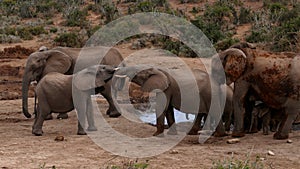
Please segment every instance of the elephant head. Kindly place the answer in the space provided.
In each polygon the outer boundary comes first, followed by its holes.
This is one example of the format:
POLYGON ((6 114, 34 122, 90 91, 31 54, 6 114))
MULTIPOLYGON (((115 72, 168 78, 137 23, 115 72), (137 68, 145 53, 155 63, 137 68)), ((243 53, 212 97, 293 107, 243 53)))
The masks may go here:
POLYGON ((108 81, 111 79, 115 71, 119 69, 115 67, 107 65, 94 65, 96 66, 92 66, 80 71, 74 75, 73 82, 74 86, 78 89, 82 91, 103 87, 106 83, 108 81))
POLYGON ((128 77, 132 80, 131 81, 141 86, 142 91, 146 92, 150 92, 156 89, 158 89, 162 91, 166 90, 169 86, 170 81, 169 80, 167 76, 160 70, 155 68, 147 67, 123 67, 125 68, 120 68, 120 70, 116 72, 115 78, 117 80, 113 82, 116 84, 120 84, 122 85, 114 88, 118 89, 122 89, 124 84, 125 78, 128 77), (117 83, 119 79, 121 82, 117 83))
POLYGON ((223 75, 221 74, 225 72, 226 78, 226 84, 229 85, 233 82, 234 82, 241 77, 241 76, 244 72, 246 68, 247 62, 247 58, 245 53, 241 50, 237 48, 230 48, 220 53, 213 56, 212 61, 212 75, 216 81, 220 83, 220 84, 224 84, 225 82, 225 76, 221 76, 223 75))
POLYGON ((54 72, 65 73, 69 70, 72 64, 72 60, 69 56, 62 52, 55 50, 41 50, 39 51, 31 54, 28 58, 25 69, 23 77, 22 86, 22 104, 23 114, 28 118, 32 117, 31 116, 31 115, 28 111, 28 91, 30 83, 30 82, 34 81, 38 81, 46 74, 50 72, 54 72))

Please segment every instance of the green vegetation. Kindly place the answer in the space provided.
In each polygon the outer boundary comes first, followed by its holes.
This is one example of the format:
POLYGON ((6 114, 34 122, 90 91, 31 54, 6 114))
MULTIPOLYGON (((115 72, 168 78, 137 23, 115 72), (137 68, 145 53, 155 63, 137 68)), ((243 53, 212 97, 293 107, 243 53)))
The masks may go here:
MULTIPOLYGON (((216 1, 209 3, 203 0, 180 0, 180 3, 203 3, 190 9, 180 7, 175 9, 171 7, 168 0, 128 0, 120 1, 100 0, 96 1, 92 0, 88 1, 76 0, 30 0, 26 1, 14 0, 2 0, 0 3, 0 9, 2 25, 0 28, 1 43, 13 42, 32 39, 39 35, 51 33, 48 37, 55 37, 54 43, 74 47, 82 46, 87 38, 83 38, 79 33, 79 29, 85 30, 88 38, 101 27, 106 24, 124 15, 142 12, 162 12, 189 19, 196 26, 204 32, 218 50, 223 50, 239 40, 234 38, 238 27, 242 24, 247 24, 251 25, 250 31, 246 32, 245 40, 254 43, 259 43, 267 49, 274 51, 300 51, 300 2, 293 0, 289 1, 283 0, 263 0, 263 7, 258 10, 254 11, 251 6, 245 6, 244 1, 236 0, 216 1), (65 42, 68 38, 72 42, 65 42), (69 35, 75 35, 73 38, 69 35), (73 42, 78 39, 77 43, 73 42)), ((159 41, 159 46, 181 56, 193 57, 194 53, 183 44, 175 40, 165 39, 158 36, 155 41, 159 41)), ((123 31, 130 31, 131 24, 121 23, 122 29, 107 31, 113 35, 107 35, 103 38, 107 40, 114 39, 116 34, 123 34, 123 31)), ((139 20, 142 25, 149 25, 148 18, 139 20)), ((132 37, 126 40, 140 37, 132 37)))
POLYGON ((73 47, 83 47, 84 42, 83 41, 82 37, 77 33, 72 32, 70 33, 63 33, 58 35, 54 40, 58 46, 73 47))
POLYGON ((260 157, 258 156, 256 156, 256 158, 254 160, 250 159, 250 155, 248 153, 247 156, 245 160, 238 160, 233 158, 233 155, 231 158, 222 160, 223 161, 219 160, 218 161, 213 163, 213 169, 263 169, 264 167, 263 163, 262 162, 260 157))

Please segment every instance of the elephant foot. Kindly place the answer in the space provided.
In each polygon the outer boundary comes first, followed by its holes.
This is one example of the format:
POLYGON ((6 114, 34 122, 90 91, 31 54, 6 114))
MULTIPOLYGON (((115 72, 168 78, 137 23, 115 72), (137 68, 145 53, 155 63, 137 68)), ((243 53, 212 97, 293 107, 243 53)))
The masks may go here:
POLYGON ((263 135, 268 135, 268 133, 269 135, 268 130, 263 130, 263 135))
POLYGON ((86 135, 86 132, 81 130, 77 132, 77 135, 86 135))
POLYGON ((244 134, 246 133, 242 132, 233 131, 232 136, 233 137, 244 137, 246 135, 244 134))
POLYGON ((284 134, 281 132, 276 132, 273 136, 274 139, 280 140, 284 139, 288 139, 289 135, 288 137, 288 134, 284 134))
POLYGON ((154 136, 161 137, 165 136, 164 135, 163 131, 157 131, 152 135, 154 136))
POLYGON ((68 119, 68 114, 66 113, 60 113, 57 115, 57 119, 68 119))
POLYGON ((120 113, 116 111, 113 111, 109 113, 109 117, 114 118, 116 118, 122 115, 120 113))
POLYGON ((45 119, 46 120, 52 120, 53 118, 52 114, 48 114, 45 119))
POLYGON ((42 129, 33 129, 32 131, 32 135, 33 134, 36 136, 42 136, 43 132, 42 129))
POLYGON ((94 126, 90 126, 86 129, 89 131, 97 131, 97 128, 94 126))
POLYGON ((216 137, 222 137, 227 136, 229 135, 225 132, 220 132, 222 133, 218 132, 214 132, 213 136, 216 137))

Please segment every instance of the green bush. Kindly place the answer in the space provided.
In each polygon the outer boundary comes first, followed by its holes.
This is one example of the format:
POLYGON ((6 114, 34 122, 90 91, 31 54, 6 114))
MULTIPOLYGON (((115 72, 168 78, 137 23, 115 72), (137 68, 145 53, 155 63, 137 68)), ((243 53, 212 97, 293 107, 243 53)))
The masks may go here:
POLYGON ((268 32, 266 30, 262 29, 258 30, 252 30, 250 35, 246 36, 246 41, 248 42, 255 43, 262 42, 266 42, 267 40, 268 32))
POLYGON ((27 27, 20 27, 18 28, 17 29, 17 35, 24 40, 32 40, 33 38, 33 36, 29 28, 27 27))
POLYGON ((205 11, 204 13, 204 17, 214 23, 220 25, 226 24, 228 21, 225 20, 225 18, 228 18, 233 21, 233 20, 237 19, 237 14, 235 9, 234 6, 226 1, 219 1, 210 6, 207 6, 205 11))
POLYGON ((237 160, 232 157, 229 159, 224 159, 223 161, 219 160, 219 161, 213 163, 214 167, 213 165, 212 169, 263 169, 264 167, 263 163, 261 161, 259 156, 256 157, 255 160, 251 160, 248 154, 247 157, 244 161, 242 160, 237 160))
POLYGON ((212 22, 208 21, 205 20, 200 17, 199 17, 196 19, 191 21, 191 23, 198 27, 208 38, 209 39, 210 39, 213 44, 216 43, 221 40, 225 38, 226 38, 226 36, 222 30, 221 31, 221 26, 212 22))
POLYGON ((37 16, 36 9, 34 5, 34 2, 28 1, 21 1, 21 2, 18 7, 19 11, 19 16, 22 18, 33 18, 37 16))
POLYGON ((69 11, 70 12, 66 14, 65 19, 66 17, 66 21, 65 25, 68 26, 75 27, 73 26, 78 26, 83 27, 87 25, 87 22, 86 17, 88 13, 87 14, 87 10, 80 10, 80 8, 76 7, 71 7, 73 8, 69 11))
POLYGON ((43 26, 32 26, 34 27, 29 27, 29 30, 32 35, 36 36, 42 34, 47 34, 48 33, 44 28, 43 26))
POLYGON ((240 24, 243 24, 252 22, 254 20, 253 16, 254 17, 252 12, 250 8, 246 8, 242 6, 240 10, 239 19, 240 24))
POLYGON ((7 16, 14 14, 16 14, 16 2, 17 4, 16 0, 2 0, 1 2, 0 0, 0 5, 1 13, 6 15, 7 16))
POLYGON ((228 48, 234 44, 238 43, 239 41, 238 39, 232 38, 226 38, 222 40, 215 44, 214 46, 217 51, 224 50, 228 49, 228 48))
POLYGON ((55 27, 51 27, 49 31, 51 32, 49 33, 55 33, 59 30, 55 27))
POLYGON ((83 45, 83 41, 80 37, 78 33, 74 33, 73 32, 69 33, 63 33, 57 36, 54 40, 55 41, 57 45, 61 46, 70 47, 82 47, 83 45))

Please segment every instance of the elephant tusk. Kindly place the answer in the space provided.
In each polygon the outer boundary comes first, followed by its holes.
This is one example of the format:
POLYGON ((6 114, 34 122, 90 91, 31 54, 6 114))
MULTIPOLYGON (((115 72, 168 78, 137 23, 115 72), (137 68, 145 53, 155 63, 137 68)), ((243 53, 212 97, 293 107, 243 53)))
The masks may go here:
POLYGON ((115 77, 120 78, 126 78, 128 76, 126 75, 115 75, 115 77))
POLYGON ((113 69, 115 71, 120 70, 120 67, 117 67, 113 69))

